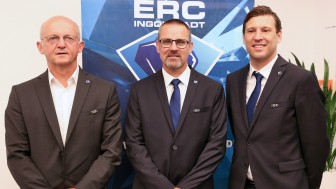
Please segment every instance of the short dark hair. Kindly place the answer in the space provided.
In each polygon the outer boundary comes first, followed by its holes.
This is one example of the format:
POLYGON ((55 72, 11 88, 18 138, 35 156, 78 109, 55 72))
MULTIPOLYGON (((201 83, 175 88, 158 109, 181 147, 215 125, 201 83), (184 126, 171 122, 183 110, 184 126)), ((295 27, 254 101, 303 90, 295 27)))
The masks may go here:
POLYGON ((246 16, 243 23, 243 34, 245 34, 246 23, 252 18, 254 17, 266 15, 271 15, 274 19, 275 23, 276 33, 277 33, 282 30, 281 22, 279 18, 275 12, 273 12, 271 8, 267 6, 257 6, 253 8, 246 16))
POLYGON ((162 24, 161 25, 158 31, 158 40, 160 37, 161 31, 163 26, 169 24, 177 24, 185 26, 186 30, 187 29, 189 33, 189 40, 191 40, 191 30, 190 28, 186 23, 179 19, 170 19, 166 21, 162 24))

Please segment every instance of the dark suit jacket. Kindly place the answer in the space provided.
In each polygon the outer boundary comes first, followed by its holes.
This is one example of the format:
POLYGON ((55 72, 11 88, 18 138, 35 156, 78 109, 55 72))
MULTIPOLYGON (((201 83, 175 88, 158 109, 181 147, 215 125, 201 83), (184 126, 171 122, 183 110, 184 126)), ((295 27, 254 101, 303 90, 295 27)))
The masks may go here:
POLYGON ((69 123, 65 147, 63 144, 48 79, 48 73, 46 72, 36 78, 13 87, 10 96, 7 108, 5 112, 6 142, 8 166, 14 178, 20 187, 26 189, 62 189, 75 186, 79 189, 96 189, 106 187, 108 179, 120 163, 121 159, 121 113, 118 99, 114 84, 108 82, 86 73, 80 69, 71 115, 69 123))
POLYGON ((128 155, 130 160, 136 171, 135 179, 133 185, 133 189, 172 189, 176 185, 183 189, 190 189, 194 188, 207 189, 213 188, 213 182, 212 175, 225 153, 226 135, 227 128, 224 91, 222 85, 191 69, 190 79, 181 113, 177 130, 174 135, 174 132, 162 71, 160 71, 138 82, 132 86, 126 117, 126 142, 128 155))
POLYGON ((306 189, 319 188, 329 148, 329 142, 326 130, 326 114, 324 106, 325 99, 314 74, 285 61, 280 55, 275 63, 257 104, 252 122, 250 128, 248 124, 246 110, 246 84, 249 65, 238 71, 231 74, 227 77, 227 95, 229 120, 232 127, 235 139, 233 160, 230 174, 229 189, 243 189, 246 178, 248 165, 250 165, 255 183, 257 189, 306 189))

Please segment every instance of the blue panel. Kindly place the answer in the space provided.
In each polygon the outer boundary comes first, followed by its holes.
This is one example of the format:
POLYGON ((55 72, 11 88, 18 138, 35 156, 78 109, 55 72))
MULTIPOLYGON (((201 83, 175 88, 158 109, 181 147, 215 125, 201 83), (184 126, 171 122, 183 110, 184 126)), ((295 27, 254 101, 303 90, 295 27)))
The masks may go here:
MULTIPOLYGON (((242 41, 242 24, 247 12, 254 6, 254 0, 171 0, 167 1, 159 0, 82 0, 82 28, 83 38, 86 44, 83 54, 83 66, 84 70, 98 76, 116 83, 124 117, 131 84, 155 72, 161 68, 161 63, 155 48, 155 41, 157 37, 157 30, 161 23, 170 18, 178 18, 186 22, 191 27, 194 48, 188 59, 190 65, 198 71, 224 85, 228 74, 248 64, 249 58, 242 41), (170 9, 163 14, 162 9, 170 9)), ((214 174, 215 189, 226 189, 233 150, 233 136, 229 127, 226 155, 214 174)), ((131 188, 134 175, 133 169, 124 152, 123 162, 109 182, 109 189, 126 189, 131 188)))

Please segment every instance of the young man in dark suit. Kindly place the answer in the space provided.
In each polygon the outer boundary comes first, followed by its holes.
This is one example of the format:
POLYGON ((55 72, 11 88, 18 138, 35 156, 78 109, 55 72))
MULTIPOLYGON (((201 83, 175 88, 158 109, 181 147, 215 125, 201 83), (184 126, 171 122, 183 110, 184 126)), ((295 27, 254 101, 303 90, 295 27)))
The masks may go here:
POLYGON ((45 55, 48 67, 47 71, 35 78, 19 85, 13 86, 5 113, 6 141, 8 166, 14 178, 20 187, 26 189, 63 189, 67 188, 94 189, 107 188, 107 181, 121 161, 121 112, 117 95, 115 85, 84 72, 77 64, 77 55, 84 49, 84 42, 80 40, 80 34, 78 25, 67 17, 56 16, 47 20, 41 27, 40 35, 41 41, 37 42, 37 46, 40 53, 45 55))
POLYGON ((188 67, 188 56, 192 51, 193 47, 190 28, 183 22, 177 19, 173 19, 164 22, 160 27, 156 43, 156 47, 162 62, 162 69, 156 73, 138 82, 132 86, 126 117, 126 143, 128 156, 135 170, 135 179, 133 185, 133 189, 190 189, 194 188, 203 189, 213 189, 213 173, 225 154, 225 148, 227 127, 224 94, 222 85, 188 67))
POLYGON ((319 188, 329 147, 329 142, 326 129, 326 113, 324 105, 325 98, 318 84, 316 76, 312 73, 289 63, 277 54, 277 45, 282 38, 281 22, 277 15, 268 6, 257 6, 248 13, 243 23, 243 40, 250 57, 250 64, 238 71, 231 74, 227 77, 227 95, 229 119, 234 133, 234 154, 230 173, 229 188, 234 189, 315 189, 319 188))

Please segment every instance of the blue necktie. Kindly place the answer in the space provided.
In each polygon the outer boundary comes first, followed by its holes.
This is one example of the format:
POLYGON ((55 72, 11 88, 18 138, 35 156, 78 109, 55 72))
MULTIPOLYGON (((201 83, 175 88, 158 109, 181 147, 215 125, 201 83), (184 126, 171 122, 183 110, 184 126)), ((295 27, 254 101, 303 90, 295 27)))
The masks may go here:
POLYGON ((178 85, 180 82, 180 80, 178 79, 173 79, 171 83, 174 86, 174 90, 171 97, 170 102, 170 110, 172 118, 174 128, 176 131, 177 125, 178 127, 178 122, 180 115, 180 91, 178 85))
POLYGON ((250 126, 253 117, 254 111, 258 100, 259 94, 260 96, 261 86, 261 81, 263 77, 260 73, 254 72, 253 73, 253 74, 256 78, 256 85, 250 97, 246 106, 247 111, 248 121, 248 122, 250 126))

